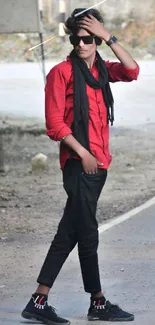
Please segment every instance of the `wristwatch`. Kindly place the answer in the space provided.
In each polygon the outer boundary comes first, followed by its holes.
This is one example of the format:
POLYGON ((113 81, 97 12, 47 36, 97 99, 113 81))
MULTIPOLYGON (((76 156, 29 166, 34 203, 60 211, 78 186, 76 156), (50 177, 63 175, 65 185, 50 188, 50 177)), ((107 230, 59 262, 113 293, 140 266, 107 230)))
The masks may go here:
POLYGON ((110 38, 107 42, 106 40, 106 43, 109 47, 110 45, 117 42, 117 38, 114 36, 110 36, 110 38))

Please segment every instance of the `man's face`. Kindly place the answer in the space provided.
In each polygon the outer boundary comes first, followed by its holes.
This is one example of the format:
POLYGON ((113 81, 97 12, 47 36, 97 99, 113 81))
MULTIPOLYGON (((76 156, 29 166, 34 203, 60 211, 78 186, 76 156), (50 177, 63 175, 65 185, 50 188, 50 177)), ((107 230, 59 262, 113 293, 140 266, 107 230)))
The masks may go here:
MULTIPOLYGON (((83 59, 86 59, 90 57, 96 53, 96 48, 97 48, 94 37, 93 39, 93 43, 91 44, 85 44, 83 40, 81 39, 78 45, 74 46, 75 51, 78 56, 83 59)), ((78 30, 77 36, 90 36, 90 35, 87 31, 83 29, 79 29, 79 32, 78 30)))

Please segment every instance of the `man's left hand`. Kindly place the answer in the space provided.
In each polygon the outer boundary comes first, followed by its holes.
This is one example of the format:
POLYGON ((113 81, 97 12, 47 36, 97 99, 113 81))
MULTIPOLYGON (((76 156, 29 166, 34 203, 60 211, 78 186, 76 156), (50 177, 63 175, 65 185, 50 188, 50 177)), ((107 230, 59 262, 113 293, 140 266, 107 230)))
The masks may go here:
POLYGON ((79 21, 79 28, 81 28, 85 29, 89 32, 98 37, 104 40, 104 41, 108 41, 111 35, 108 31, 103 25, 103 24, 98 21, 93 15, 89 14, 89 15, 84 17, 84 18, 79 21))

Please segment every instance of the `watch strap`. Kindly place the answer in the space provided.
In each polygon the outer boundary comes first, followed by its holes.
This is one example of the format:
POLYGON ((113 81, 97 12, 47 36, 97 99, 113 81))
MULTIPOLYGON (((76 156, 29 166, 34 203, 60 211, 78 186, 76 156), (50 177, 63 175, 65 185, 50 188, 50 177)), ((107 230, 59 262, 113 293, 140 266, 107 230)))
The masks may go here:
POLYGON ((117 42, 117 38, 114 36, 110 36, 110 38, 107 42, 106 40, 106 43, 109 47, 110 45, 117 42))

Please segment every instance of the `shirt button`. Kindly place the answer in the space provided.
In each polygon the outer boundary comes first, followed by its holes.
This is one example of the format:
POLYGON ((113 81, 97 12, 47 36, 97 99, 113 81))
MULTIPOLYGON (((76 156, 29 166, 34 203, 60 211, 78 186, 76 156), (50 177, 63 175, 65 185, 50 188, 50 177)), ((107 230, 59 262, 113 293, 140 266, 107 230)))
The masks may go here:
POLYGON ((98 104, 100 104, 100 101, 98 101, 98 104))

